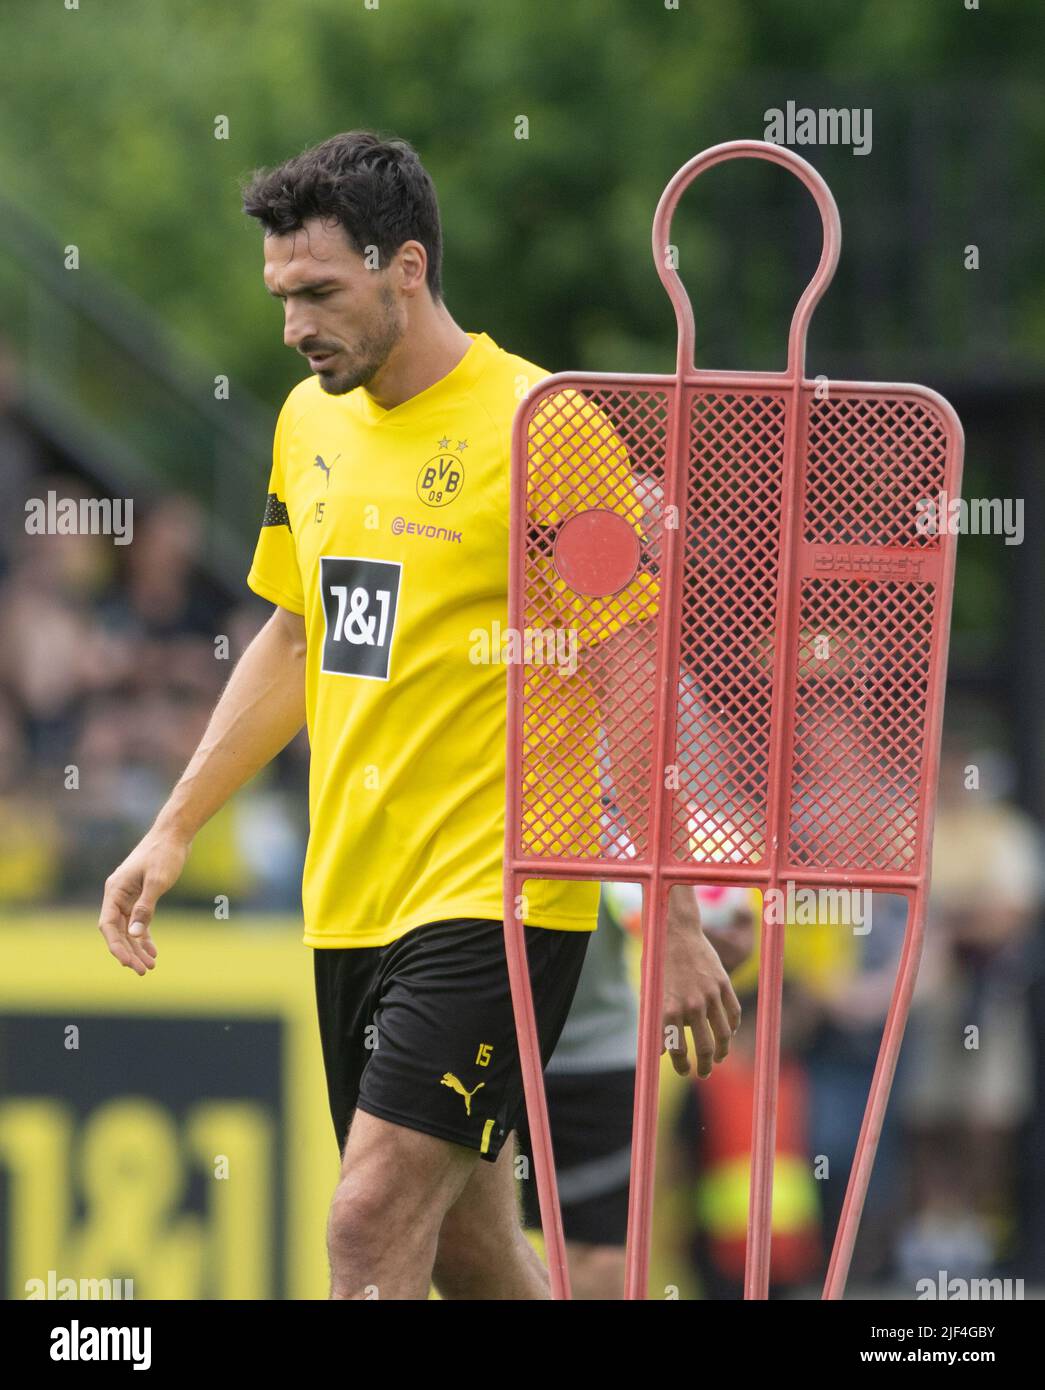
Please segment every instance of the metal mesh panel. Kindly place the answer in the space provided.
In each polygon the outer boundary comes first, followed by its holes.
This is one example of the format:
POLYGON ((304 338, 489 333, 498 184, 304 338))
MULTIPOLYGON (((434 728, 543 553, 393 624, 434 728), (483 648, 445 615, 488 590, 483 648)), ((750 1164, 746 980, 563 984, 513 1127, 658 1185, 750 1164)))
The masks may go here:
POLYGON ((790 813, 785 859, 797 868, 910 872, 916 870, 936 592, 931 564, 941 539, 918 525, 919 505, 946 487, 946 426, 930 402, 861 389, 819 399, 809 383, 800 396, 807 415, 798 538, 808 547, 797 566, 801 589, 794 653, 775 669, 774 650, 782 620, 778 602, 788 389, 687 391, 685 477, 681 482, 680 651, 674 710, 657 708, 654 661, 663 575, 666 463, 671 390, 611 382, 596 389, 554 385, 533 402, 526 431, 528 532, 524 569, 525 654, 522 703, 520 852, 530 859, 610 861, 648 855, 654 730, 660 715, 673 715, 673 755, 668 762, 670 859, 677 864, 765 862, 773 678, 786 680, 784 712, 793 734, 785 801, 790 813), (556 572, 553 543, 564 522, 591 509, 617 511, 643 538, 639 572, 619 593, 598 599, 574 593, 556 572), (628 682, 626 706, 609 696, 625 670, 628 682))
POLYGON ((917 530, 918 504, 924 498, 934 498, 944 485, 948 438, 941 417, 924 401, 865 394, 830 394, 809 400, 805 513, 805 539, 825 543, 938 547, 940 537, 917 530))
POLYGON ((794 730, 789 855, 793 864, 849 870, 915 871, 921 794, 935 585, 810 579, 803 583, 794 730))
POLYGON ((681 664, 677 697, 674 763, 679 784, 672 815, 672 853, 676 860, 754 864, 764 856, 772 672, 768 656, 776 626, 781 487, 787 405, 783 394, 698 391, 691 398, 689 416, 689 454, 681 624, 681 664))
POLYGON ((668 392, 609 388, 592 391, 554 389, 534 402, 527 429, 527 539, 524 563, 524 651, 528 634, 530 658, 555 637, 557 660, 526 659, 522 695, 522 759, 521 850, 527 857, 590 859, 648 854, 649 784, 654 705, 653 661, 662 541, 662 506, 668 392), (620 593, 596 599, 577 596, 556 574, 552 554, 556 536, 567 519, 592 509, 608 509, 628 518, 643 541, 637 575, 620 593), (629 668, 626 717, 614 719, 606 700, 611 686, 629 668))
POLYGON ((922 526, 925 500, 935 501, 946 482, 947 430, 937 410, 928 401, 867 390, 809 398, 802 537, 819 548, 814 554, 813 566, 836 566, 846 577, 802 579, 791 725, 793 731, 788 858, 795 864, 839 871, 870 870, 917 871, 920 808, 927 790, 923 780, 936 586, 925 559, 940 549, 940 536, 922 526))

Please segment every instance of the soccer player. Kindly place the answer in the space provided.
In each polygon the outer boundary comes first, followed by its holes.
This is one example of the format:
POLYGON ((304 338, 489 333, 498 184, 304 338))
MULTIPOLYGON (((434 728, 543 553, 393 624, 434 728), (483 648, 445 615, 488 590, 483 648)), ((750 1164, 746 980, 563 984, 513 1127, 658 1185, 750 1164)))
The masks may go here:
MULTIPOLYGON (((410 145, 360 130, 337 136, 251 181, 243 206, 264 228, 264 285, 284 307, 284 342, 308 361, 312 374, 291 391, 278 418, 267 504, 248 583, 275 611, 238 662, 192 760, 147 835, 107 881, 99 927, 116 959, 143 977, 157 962, 150 927, 159 897, 176 881, 199 827, 307 724, 311 747, 310 832, 303 887, 305 943, 314 948, 315 987, 330 1106, 343 1166, 327 1224, 332 1298, 427 1298, 432 1279, 445 1298, 547 1298, 547 1273, 521 1231, 508 1137, 521 1114, 522 1096, 501 923, 506 721, 504 665, 475 659, 475 632, 505 629, 511 423, 522 394, 548 373, 454 322, 441 295, 442 238, 435 190, 410 145)), ((530 883, 524 920, 542 1055, 547 1062, 566 1017, 598 908, 596 883, 530 883)), ((727 1054, 740 1009, 725 972, 687 902, 669 910, 664 1021, 692 1033, 700 1073, 727 1054)))

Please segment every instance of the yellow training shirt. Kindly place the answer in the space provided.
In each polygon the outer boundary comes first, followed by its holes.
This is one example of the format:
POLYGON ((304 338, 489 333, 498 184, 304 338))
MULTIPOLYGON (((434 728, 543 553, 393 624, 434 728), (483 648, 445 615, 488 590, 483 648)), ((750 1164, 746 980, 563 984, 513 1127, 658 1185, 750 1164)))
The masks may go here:
MULTIPOLYGON (((502 660, 483 660, 483 633, 495 647, 507 629, 510 431, 518 402, 548 372, 503 350, 481 332, 457 365, 443 379, 389 411, 380 407, 363 387, 332 397, 311 377, 291 391, 277 421, 268 501, 248 583, 261 596, 305 618, 308 641, 306 699, 310 744, 310 835, 303 881, 304 943, 316 947, 381 946, 422 924, 459 917, 502 918, 507 668, 502 660)), ((527 885, 527 925, 589 931, 597 924, 598 884, 535 880, 527 885)), ((598 822, 597 719, 586 713, 588 735, 553 753, 577 765, 564 769, 590 791, 581 812, 585 837, 598 822)), ((626 454, 619 442, 609 469, 606 504, 638 520, 629 487, 626 454)), ((562 684, 563 699, 577 699, 583 671, 569 677, 547 672, 562 684)))

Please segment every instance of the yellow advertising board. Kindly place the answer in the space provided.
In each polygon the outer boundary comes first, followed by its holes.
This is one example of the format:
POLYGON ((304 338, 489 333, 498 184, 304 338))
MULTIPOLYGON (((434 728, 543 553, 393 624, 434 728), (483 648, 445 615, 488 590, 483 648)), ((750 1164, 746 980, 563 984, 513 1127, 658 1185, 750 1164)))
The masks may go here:
POLYGON ((326 1297, 325 1219, 339 1166, 327 1102, 314 1005, 311 951, 302 946, 296 920, 261 918, 234 924, 164 913, 155 936, 159 950, 157 969, 141 979, 110 958, 92 917, 66 913, 0 920, 0 1289, 6 1299, 72 1296, 65 1290, 106 1288, 139 1299, 298 1299, 326 1297))

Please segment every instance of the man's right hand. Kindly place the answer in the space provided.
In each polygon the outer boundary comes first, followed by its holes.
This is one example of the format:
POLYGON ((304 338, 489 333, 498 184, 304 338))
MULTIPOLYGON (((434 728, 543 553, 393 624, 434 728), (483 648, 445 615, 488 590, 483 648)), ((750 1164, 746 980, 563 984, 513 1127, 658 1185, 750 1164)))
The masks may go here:
POLYGON ((157 951, 148 933, 158 899, 176 882, 184 867, 194 834, 253 776, 283 749, 306 724, 305 674, 308 645, 304 617, 277 607, 235 666, 192 759, 148 834, 107 880, 99 927, 115 959, 141 976, 154 967, 157 951))
POLYGON ((157 949, 150 936, 149 929, 158 899, 178 880, 188 856, 190 844, 173 833, 153 829, 106 880, 99 928, 116 960, 142 976, 155 967, 157 949))

